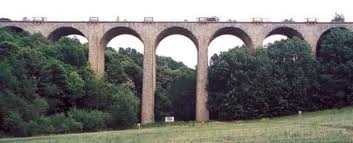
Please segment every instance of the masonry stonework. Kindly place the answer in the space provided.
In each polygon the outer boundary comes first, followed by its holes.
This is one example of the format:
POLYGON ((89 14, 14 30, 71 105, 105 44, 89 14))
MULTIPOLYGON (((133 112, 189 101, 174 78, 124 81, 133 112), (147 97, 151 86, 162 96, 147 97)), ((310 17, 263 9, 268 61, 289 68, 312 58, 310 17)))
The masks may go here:
POLYGON ((353 30, 353 23, 322 23, 310 24, 303 22, 284 23, 282 22, 264 22, 260 24, 256 24, 251 22, 210 22, 206 23, 192 22, 154 22, 150 23, 138 22, 99 22, 95 23, 72 21, 49 21, 40 23, 36 23, 29 21, 0 21, 0 27, 6 27, 20 29, 32 33, 40 33, 52 40, 56 40, 61 37, 73 34, 77 34, 86 37, 88 41, 89 62, 98 79, 102 77, 105 71, 104 66, 104 50, 108 42, 116 36, 123 34, 129 34, 134 36, 141 40, 144 45, 143 78, 143 84, 141 112, 141 122, 144 124, 154 122, 154 97, 156 85, 156 49, 160 41, 167 36, 175 34, 181 34, 191 39, 195 45, 198 51, 196 98, 196 121, 205 121, 209 120, 209 114, 207 108, 207 103, 208 95, 207 91, 208 57, 208 47, 211 41, 217 37, 225 34, 229 34, 239 37, 250 48, 254 48, 261 47, 264 39, 269 36, 276 34, 284 35, 290 38, 296 36, 308 42, 312 49, 313 54, 315 54, 318 42, 323 33, 332 28, 336 27, 340 27, 353 30))

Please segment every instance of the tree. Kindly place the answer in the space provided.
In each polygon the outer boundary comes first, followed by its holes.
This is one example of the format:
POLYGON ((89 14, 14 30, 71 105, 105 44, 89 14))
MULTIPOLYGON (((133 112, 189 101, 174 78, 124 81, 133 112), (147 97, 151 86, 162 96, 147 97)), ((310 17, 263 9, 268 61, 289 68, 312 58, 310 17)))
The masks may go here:
POLYGON ((314 108, 315 104, 311 102, 317 94, 317 73, 315 60, 311 55, 310 46, 304 41, 295 37, 292 39, 282 40, 273 44, 269 44, 267 48, 251 49, 244 47, 238 47, 214 56, 212 58, 211 64, 209 68, 209 83, 208 87, 209 93, 209 101, 208 105, 210 112, 211 118, 228 120, 239 119, 250 119, 262 117, 274 116, 295 113, 299 110, 310 110, 314 108))
POLYGON ((291 19, 284 19, 283 22, 290 23, 295 22, 293 18, 289 18, 291 19))
POLYGON ((196 98, 196 73, 194 70, 190 70, 187 68, 183 69, 180 69, 180 76, 176 79, 174 81, 172 86, 170 90, 171 98, 172 109, 173 115, 174 115, 176 120, 180 121, 181 120, 186 121, 195 120, 195 112, 196 102, 195 104, 196 98))
POLYGON ((342 107, 348 105, 352 105, 353 101, 353 79, 353 41, 353 33, 345 29, 337 28, 332 29, 323 37, 319 46, 317 58, 321 65, 320 72, 320 98, 323 103, 325 108, 342 107))
POLYGON ((330 21, 333 22, 337 23, 341 23, 345 22, 345 18, 343 14, 341 14, 335 13, 334 18, 330 21))
POLYGON ((109 63, 107 68, 109 75, 114 80, 96 79, 87 61, 88 57, 87 52, 87 45, 81 45, 77 39, 62 38, 58 41, 52 42, 48 41, 43 35, 37 33, 31 34, 25 32, 8 30, 0 28, 0 125, 0 132, 6 135, 27 136, 37 134, 70 132, 85 131, 111 128, 116 129, 129 127, 137 122, 139 108, 139 100, 133 95, 135 88, 134 82, 141 82, 138 90, 142 89, 142 67, 135 62, 139 61, 142 66, 142 55, 133 50, 125 52, 126 55, 113 53, 107 53, 109 63), (141 57, 141 61, 137 60, 141 57))

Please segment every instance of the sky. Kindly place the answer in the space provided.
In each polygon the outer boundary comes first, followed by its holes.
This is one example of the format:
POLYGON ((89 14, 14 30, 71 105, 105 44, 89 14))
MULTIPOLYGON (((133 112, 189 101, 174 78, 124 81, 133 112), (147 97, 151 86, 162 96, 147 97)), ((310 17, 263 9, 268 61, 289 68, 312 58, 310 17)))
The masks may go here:
MULTIPOLYGON (((266 21, 281 21, 285 19, 293 18, 296 21, 304 21, 304 18, 318 18, 318 21, 330 21, 336 12, 340 14, 344 14, 346 21, 353 21, 353 2, 349 0, 287 0, 186 0, 92 0, 4 0, 1 2, 0 17, 6 17, 15 20, 20 20, 24 17, 47 17, 48 20, 77 21, 87 21, 89 17, 96 16, 101 21, 114 21, 118 16, 120 20, 135 21, 142 21, 144 17, 154 17, 154 21, 184 21, 182 20, 194 21, 197 17, 218 16, 222 22, 230 19, 240 21, 249 21, 254 17, 267 18, 266 21)), ((162 40, 157 49, 157 55, 169 56, 178 61, 182 61, 189 67, 194 68, 197 62, 197 51, 190 39, 180 35, 171 35, 162 40)), ((243 44, 239 38, 228 35, 223 35, 212 41, 209 47, 209 57, 215 53, 218 53, 243 44)), ((131 47, 143 53, 143 44, 135 37, 128 35, 122 35, 114 38, 108 45, 115 48, 120 47, 131 47)), ((280 36, 268 37, 264 43, 270 42, 286 37, 280 36)))

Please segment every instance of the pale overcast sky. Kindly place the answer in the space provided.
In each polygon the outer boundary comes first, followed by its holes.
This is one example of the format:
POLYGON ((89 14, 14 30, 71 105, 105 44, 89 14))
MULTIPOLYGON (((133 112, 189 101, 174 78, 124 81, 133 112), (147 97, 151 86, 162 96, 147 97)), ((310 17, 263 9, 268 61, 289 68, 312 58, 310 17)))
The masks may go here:
MULTIPOLYGON (((41 16, 46 17, 50 20, 64 20, 85 21, 92 16, 98 16, 101 20, 114 21, 118 15, 121 20, 142 21, 144 17, 153 16, 155 21, 182 21, 186 19, 190 21, 196 20, 196 17, 212 16, 216 16, 223 20, 233 19, 239 21, 248 21, 253 17, 257 17, 268 18, 269 21, 281 21, 287 18, 294 18, 295 21, 302 21, 308 17, 313 17, 318 18, 318 21, 330 21, 336 12, 344 15, 347 21, 353 21, 353 2, 349 0, 315 0, 241 0, 243 1, 235 0, 55 0, 4 0, 1 2, 0 17, 6 17, 15 20, 20 20, 24 17, 34 17, 41 16)), ((164 39, 157 48, 157 55, 170 56, 178 61, 182 61, 190 67, 194 67, 197 62, 196 48, 190 40, 183 36, 177 35, 172 35, 164 39)), ((233 36, 226 35, 216 38, 209 47, 209 55, 223 51, 242 44, 241 40, 233 36)), ((113 39, 108 45, 112 47, 131 47, 136 49, 141 52, 143 51, 143 45, 137 38, 127 35, 122 35, 113 39)), ((266 42, 283 37, 273 37, 266 42)))

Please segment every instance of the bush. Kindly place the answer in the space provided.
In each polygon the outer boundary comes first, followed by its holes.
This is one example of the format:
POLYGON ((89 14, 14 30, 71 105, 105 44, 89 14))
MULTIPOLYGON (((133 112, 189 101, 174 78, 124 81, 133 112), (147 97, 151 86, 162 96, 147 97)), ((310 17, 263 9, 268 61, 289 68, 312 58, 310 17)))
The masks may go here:
POLYGON ((80 110, 76 109, 74 109, 69 112, 68 113, 68 117, 73 119, 79 122, 83 125, 83 130, 86 131, 95 131, 107 128, 107 124, 109 123, 111 119, 111 115, 108 113, 103 112, 95 110, 89 111, 80 110))
POLYGON ((111 100, 111 105, 109 108, 109 112, 111 113, 112 117, 111 124, 110 122, 111 127, 116 128, 125 128, 129 127, 133 125, 137 122, 137 116, 138 112, 139 102, 137 97, 133 95, 133 93, 126 88, 122 87, 118 87, 118 92, 112 95, 111 100))
POLYGON ((27 136, 31 135, 29 133, 28 123, 23 120, 20 114, 16 113, 17 112, 11 112, 7 118, 5 118, 4 125, 5 132, 7 132, 12 135, 19 137, 27 136))
POLYGON ((40 118, 34 121, 30 121, 29 124, 31 134, 33 135, 46 134, 55 133, 55 127, 51 124, 51 120, 50 117, 41 116, 40 118))
POLYGON ((82 127, 83 127, 81 123, 74 120, 74 119, 67 117, 62 113, 61 113, 50 116, 50 120, 51 124, 54 128, 54 133, 62 133, 77 132, 82 131, 82 127))

